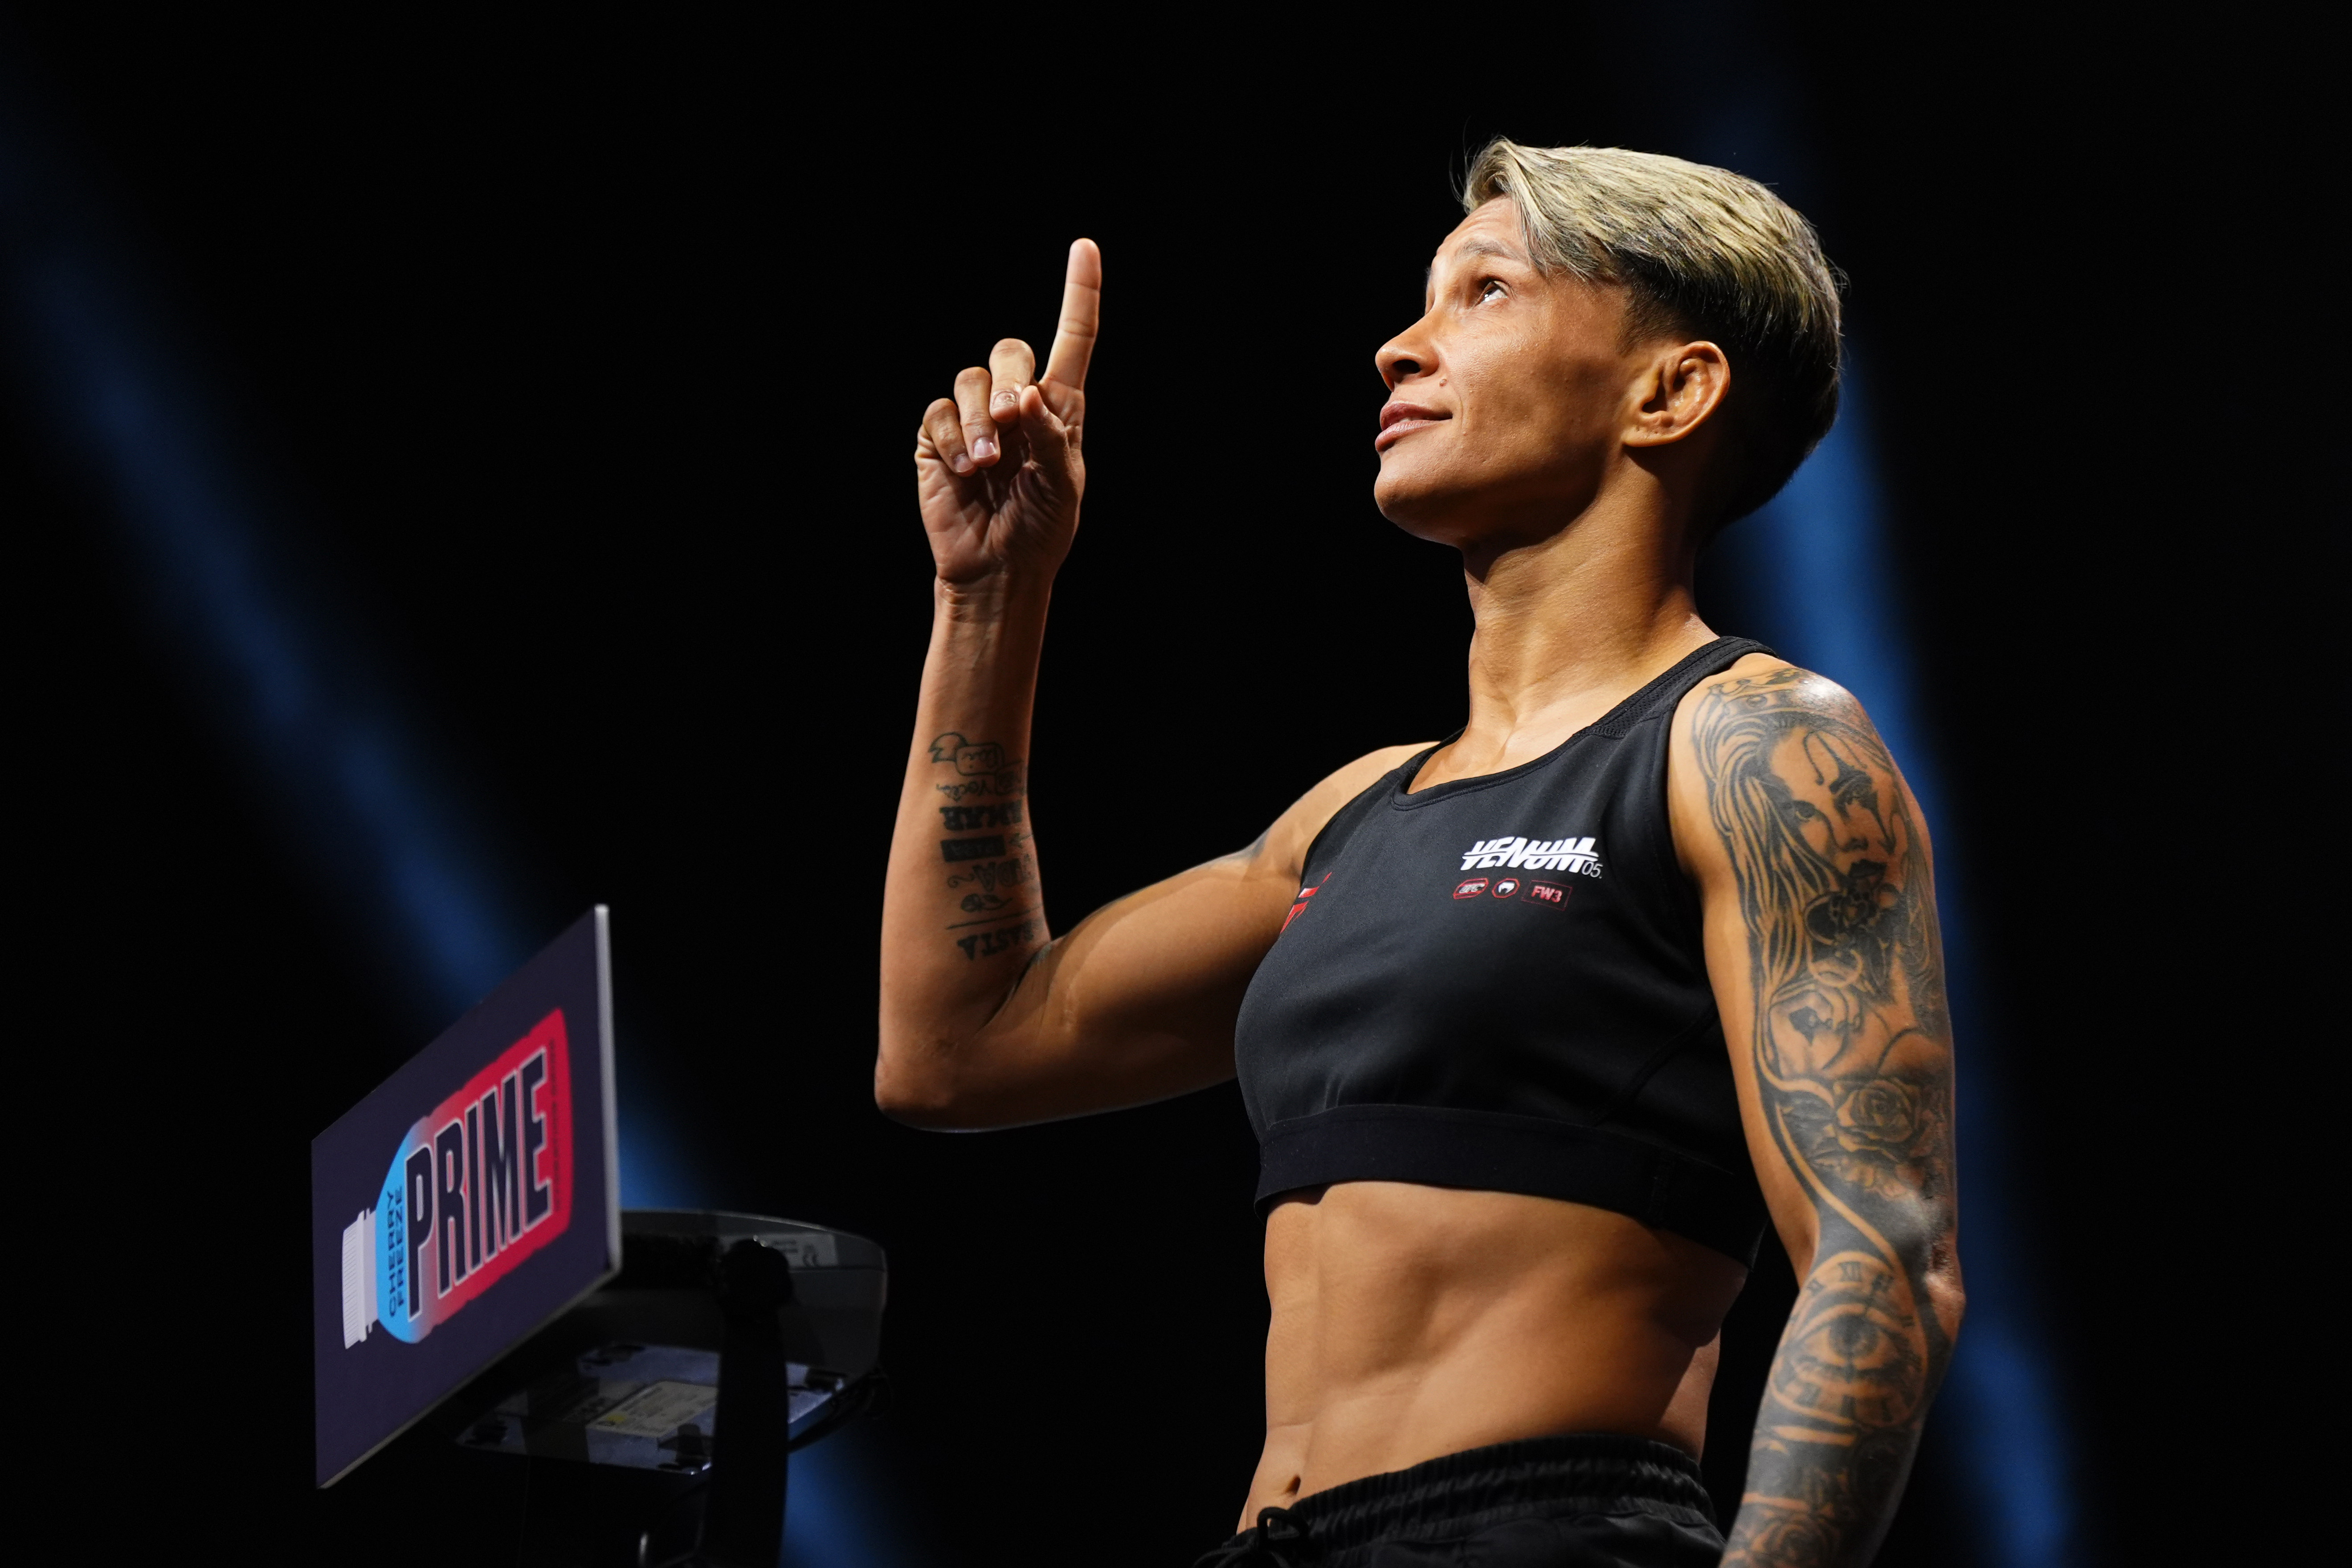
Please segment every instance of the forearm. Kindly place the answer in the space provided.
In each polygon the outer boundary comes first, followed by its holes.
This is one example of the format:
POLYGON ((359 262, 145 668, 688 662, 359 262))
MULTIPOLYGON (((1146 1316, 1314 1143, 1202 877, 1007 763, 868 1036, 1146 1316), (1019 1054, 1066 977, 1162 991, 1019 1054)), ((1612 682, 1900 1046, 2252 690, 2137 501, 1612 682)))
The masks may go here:
POLYGON ((1031 720, 1049 587, 1024 588, 992 580, 975 588, 936 587, 935 619, 887 869, 883 926, 881 1036, 877 1089, 887 1108, 917 1112, 946 1091, 955 1047, 979 1031, 997 1011, 1025 962, 1047 941, 1025 788, 1031 720))
POLYGON ((1727 1568, 1847 1568, 1869 1563, 1895 1511, 1934 1394, 1948 1363, 1963 1306, 1955 1265, 1926 1237, 1898 1240, 1851 1223, 1832 1210, 1823 1214, 1821 1240, 1772 1363, 1751 1447, 1748 1476, 1724 1560, 1727 1568))

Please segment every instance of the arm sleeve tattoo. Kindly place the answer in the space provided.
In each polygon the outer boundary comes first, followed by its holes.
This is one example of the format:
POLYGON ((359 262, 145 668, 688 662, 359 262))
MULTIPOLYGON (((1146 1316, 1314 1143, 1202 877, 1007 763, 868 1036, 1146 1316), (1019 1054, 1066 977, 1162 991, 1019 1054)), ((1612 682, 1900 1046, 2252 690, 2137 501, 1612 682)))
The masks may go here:
POLYGON ((1816 1210, 1820 1240, 1771 1369, 1727 1565, 1828 1565, 1867 1562, 1899 1497, 1930 1399, 1948 1361, 1956 1324, 1943 1321, 1930 1279, 1952 1268, 1951 1053, 1930 868, 1894 763, 1858 705, 1833 685, 1791 668, 1709 687, 1696 710, 1694 736, 1713 825, 1729 854, 1751 967, 1754 1025, 1746 1042, 1773 1143, 1816 1210))

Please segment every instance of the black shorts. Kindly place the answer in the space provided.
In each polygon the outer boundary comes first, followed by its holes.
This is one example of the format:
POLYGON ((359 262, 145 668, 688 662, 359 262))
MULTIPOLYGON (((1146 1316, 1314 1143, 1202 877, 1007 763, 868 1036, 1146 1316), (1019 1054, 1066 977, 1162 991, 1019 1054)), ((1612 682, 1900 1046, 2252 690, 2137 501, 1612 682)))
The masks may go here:
POLYGON ((1196 1568, 1715 1568, 1724 1546, 1696 1459, 1667 1445, 1622 1436, 1586 1434, 1521 1440, 1449 1455, 1404 1470, 1369 1477, 1305 1497, 1290 1509, 1263 1510, 1259 1523, 1199 1560, 1196 1568))

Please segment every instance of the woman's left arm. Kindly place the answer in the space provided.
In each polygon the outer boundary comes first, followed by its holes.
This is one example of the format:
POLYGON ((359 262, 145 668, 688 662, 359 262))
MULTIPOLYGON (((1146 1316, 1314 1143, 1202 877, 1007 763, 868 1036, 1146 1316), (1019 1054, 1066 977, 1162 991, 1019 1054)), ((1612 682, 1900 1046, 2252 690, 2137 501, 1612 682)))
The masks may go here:
POLYGON ((1676 715, 1669 785, 1677 846, 1702 894, 1707 964, 1730 1047, 1751 1155, 1801 1288, 1771 1367, 1727 1565, 1861 1565, 1871 1560, 1900 1498, 1930 1402, 1948 1366, 1962 1314, 1954 1190, 1952 1050, 1927 830, 1910 792, 1863 709, 1839 686, 1754 655, 1686 700, 1676 715))

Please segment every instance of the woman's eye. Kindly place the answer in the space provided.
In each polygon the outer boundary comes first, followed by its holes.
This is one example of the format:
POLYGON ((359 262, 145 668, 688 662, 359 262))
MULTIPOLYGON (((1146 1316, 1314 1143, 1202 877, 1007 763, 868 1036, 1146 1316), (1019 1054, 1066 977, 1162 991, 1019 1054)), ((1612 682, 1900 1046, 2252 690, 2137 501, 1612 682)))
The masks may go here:
POLYGON ((1481 285, 1478 297, 1481 304, 1507 291, 1498 280, 1487 279, 1481 285))

